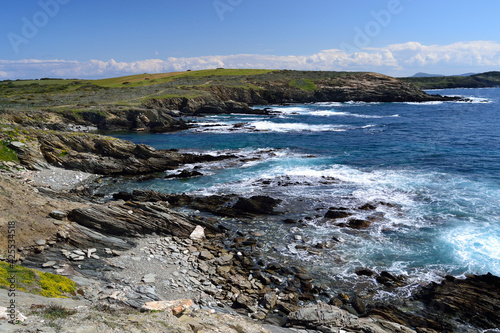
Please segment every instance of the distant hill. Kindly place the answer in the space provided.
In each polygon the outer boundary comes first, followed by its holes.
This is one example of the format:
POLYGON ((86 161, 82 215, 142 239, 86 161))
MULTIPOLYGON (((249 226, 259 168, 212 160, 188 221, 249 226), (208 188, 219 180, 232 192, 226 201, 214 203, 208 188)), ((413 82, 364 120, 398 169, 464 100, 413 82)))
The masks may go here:
POLYGON ((440 77, 445 75, 437 74, 432 74, 420 72, 412 76, 413 77, 417 78, 422 77, 440 77))
POLYGON ((456 88, 472 88, 495 87, 500 86, 500 71, 492 71, 483 73, 470 75, 466 74, 451 76, 434 76, 432 77, 424 76, 401 78, 402 80, 415 85, 422 89, 433 89, 456 88))

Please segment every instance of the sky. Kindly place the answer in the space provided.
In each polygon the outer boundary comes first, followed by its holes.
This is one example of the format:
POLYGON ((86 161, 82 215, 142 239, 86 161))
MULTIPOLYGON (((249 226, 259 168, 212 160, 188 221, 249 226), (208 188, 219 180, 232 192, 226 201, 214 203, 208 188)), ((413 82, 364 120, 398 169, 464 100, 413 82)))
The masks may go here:
POLYGON ((50 77, 73 78, 101 78, 137 74, 218 68, 251 68, 350 71, 371 71, 398 77, 412 75, 418 72, 449 75, 500 70, 500 1, 495 0, 365 0, 17 0, 0 0, 0 80, 50 77))

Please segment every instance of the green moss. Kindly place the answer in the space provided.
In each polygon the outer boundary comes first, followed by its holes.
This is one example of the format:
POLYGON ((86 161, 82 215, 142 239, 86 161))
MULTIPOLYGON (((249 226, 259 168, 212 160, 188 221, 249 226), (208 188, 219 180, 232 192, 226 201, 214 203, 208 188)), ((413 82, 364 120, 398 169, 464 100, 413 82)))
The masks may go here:
POLYGON ((7 147, 7 142, 3 141, 1 141, 0 144, 0 161, 10 161, 19 162, 18 156, 16 154, 13 150, 7 147))
POLYGON ((58 157, 63 157, 67 155, 68 154, 67 150, 61 150, 61 151, 58 155, 58 157))
POLYGON ((312 80, 306 79, 298 79, 290 81, 289 85, 300 89, 306 91, 315 91, 317 90, 317 86, 316 85, 312 80))
POLYGON ((16 264, 12 271, 9 264, 4 262, 0 261, 0 288, 9 288, 11 284, 10 277, 15 276, 15 286, 17 290, 40 295, 47 297, 66 297, 71 294, 75 294, 77 288, 75 282, 63 276, 50 273, 45 273, 32 269, 17 265, 16 264))

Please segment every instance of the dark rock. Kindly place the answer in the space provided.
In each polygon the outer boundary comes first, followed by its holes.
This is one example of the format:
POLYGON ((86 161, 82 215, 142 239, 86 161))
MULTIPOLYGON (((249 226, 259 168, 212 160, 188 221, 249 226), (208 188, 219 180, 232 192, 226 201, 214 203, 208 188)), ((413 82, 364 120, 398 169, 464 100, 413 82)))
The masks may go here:
POLYGON ((372 276, 376 273, 368 268, 359 268, 361 269, 358 269, 354 272, 359 276, 372 276))
POLYGON ((423 302, 426 306, 426 310, 443 317, 450 317, 457 318, 462 321, 483 329, 491 329, 500 327, 500 278, 489 273, 485 275, 476 276, 471 276, 465 279, 447 279, 439 284, 433 283, 428 286, 418 293, 415 297, 423 302))
POLYGON ((368 203, 367 203, 357 209, 364 210, 375 210, 376 208, 376 206, 372 204, 368 203))
POLYGON ((367 220, 357 219, 351 219, 347 222, 347 226, 350 228, 355 229, 365 229, 370 227, 371 223, 371 222, 367 220))
POLYGON ((347 208, 339 207, 341 208, 331 208, 325 213, 324 217, 330 219, 336 219, 345 218, 350 216, 354 214, 350 212, 349 212, 347 208))
POLYGON ((177 174, 173 174, 165 176, 164 178, 188 178, 197 176, 201 176, 204 175, 200 172, 195 170, 191 171, 187 170, 182 170, 181 172, 177 174))
POLYGON ((234 204, 232 208, 245 212, 256 214, 274 214, 274 210, 275 206, 282 202, 280 199, 275 199, 268 196, 253 196, 249 198, 244 198, 240 197, 236 203, 234 204))

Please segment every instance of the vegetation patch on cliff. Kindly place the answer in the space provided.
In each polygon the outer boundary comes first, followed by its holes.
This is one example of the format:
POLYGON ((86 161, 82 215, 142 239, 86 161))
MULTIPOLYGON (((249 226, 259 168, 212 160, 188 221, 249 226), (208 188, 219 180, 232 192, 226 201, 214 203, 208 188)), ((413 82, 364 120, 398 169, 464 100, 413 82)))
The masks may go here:
POLYGON ((18 290, 47 297, 66 297, 76 293, 77 288, 75 282, 63 276, 55 274, 41 272, 37 270, 28 268, 22 266, 16 265, 11 269, 8 263, 0 261, 0 288, 8 289, 11 285, 11 277, 15 277, 15 288, 18 290))
POLYGON ((8 143, 4 141, 0 141, 0 161, 13 161, 18 162, 19 160, 16 154, 12 149, 7 146, 9 144, 8 143))

